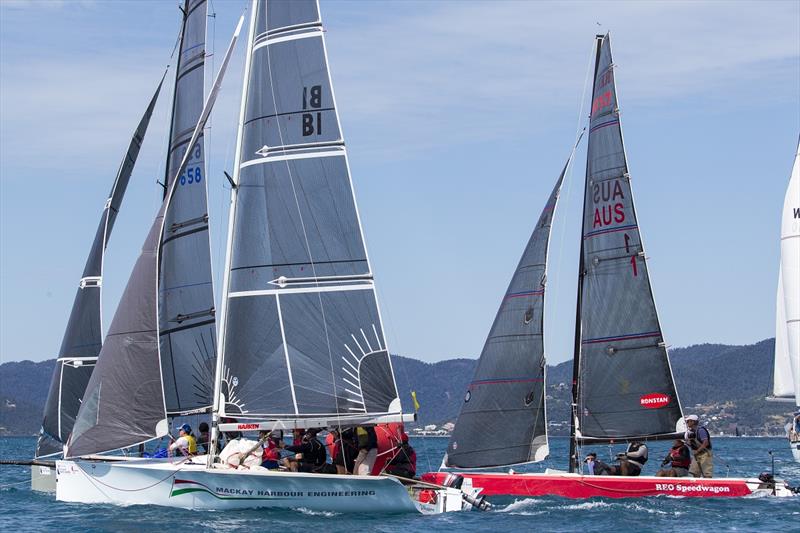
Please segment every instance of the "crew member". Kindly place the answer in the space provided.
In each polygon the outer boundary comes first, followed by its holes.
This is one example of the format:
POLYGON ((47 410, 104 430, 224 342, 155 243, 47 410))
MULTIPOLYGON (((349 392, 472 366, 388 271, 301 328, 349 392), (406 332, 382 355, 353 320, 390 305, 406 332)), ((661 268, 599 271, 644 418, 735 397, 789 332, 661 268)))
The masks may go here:
POLYGON ((673 444, 669 452, 661 464, 662 468, 657 472, 656 476, 661 477, 685 477, 689 475, 689 469, 691 462, 691 453, 689 448, 682 439, 676 439, 673 444), (668 465, 671 467, 667 469, 663 468, 668 465))
POLYGON ((366 427, 357 427, 355 431, 355 436, 358 442, 358 454, 355 460, 353 473, 357 475, 370 475, 377 456, 377 435, 373 426, 366 427))
POLYGON ((187 424, 183 424, 179 429, 179 437, 168 448, 170 455, 176 455, 179 453, 185 456, 197 454, 197 447, 196 440, 192 433, 191 427, 187 424))
POLYGON ((686 419, 687 430, 685 439, 691 448, 693 457, 689 469, 690 474, 695 477, 713 478, 713 456, 711 439, 709 431, 703 426, 699 425, 699 417, 696 415, 688 415, 686 419))
POLYGON ((618 469, 614 474, 624 476, 639 476, 642 468, 648 459, 648 448, 643 442, 635 441, 630 443, 625 453, 618 455, 619 464, 618 469))
POLYGON ((262 461, 261 466, 268 469, 275 469, 279 468, 280 450, 281 434, 276 432, 259 431, 259 439, 262 443, 262 461))
POLYGON ((584 460, 587 468, 588 475, 615 475, 614 468, 597 459, 597 453, 592 452, 588 454, 584 460))
POLYGON ((203 454, 207 454, 209 450, 209 443, 210 439, 209 432, 209 425, 205 422, 199 423, 199 434, 197 438, 197 446, 202 449, 203 454))
POLYGON ((317 438, 318 429, 313 428, 308 428, 302 437, 300 445, 285 446, 282 440, 278 443, 280 447, 296 454, 294 458, 284 458, 284 466, 295 472, 324 472, 327 458, 324 445, 317 438))
POLYGON ((401 443, 397 446, 397 450, 394 456, 387 465, 384 470, 386 473, 406 478, 413 478, 416 474, 416 453, 409 443, 407 434, 404 431, 401 436, 401 443))
POLYGON ((336 437, 332 459, 336 469, 336 473, 341 475, 352 474, 354 466, 354 461, 358 453, 357 441, 355 439, 355 428, 347 428, 342 431, 340 435, 336 437))

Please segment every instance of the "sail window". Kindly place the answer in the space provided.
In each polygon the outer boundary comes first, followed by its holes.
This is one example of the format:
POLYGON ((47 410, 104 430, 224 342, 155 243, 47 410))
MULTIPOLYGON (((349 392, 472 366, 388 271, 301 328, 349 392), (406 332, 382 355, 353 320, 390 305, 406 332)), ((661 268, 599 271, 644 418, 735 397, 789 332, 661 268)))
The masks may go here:
POLYGON ((533 318, 533 308, 528 308, 525 313, 523 322, 525 325, 530 324, 533 318))

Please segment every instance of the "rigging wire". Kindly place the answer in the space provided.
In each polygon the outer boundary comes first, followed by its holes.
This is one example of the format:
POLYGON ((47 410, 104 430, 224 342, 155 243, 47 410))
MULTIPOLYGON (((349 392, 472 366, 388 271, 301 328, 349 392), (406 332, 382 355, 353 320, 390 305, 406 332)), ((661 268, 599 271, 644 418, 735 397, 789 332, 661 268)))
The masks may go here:
MULTIPOLYGON (((588 118, 584 118, 584 108, 594 56, 594 48, 595 44, 593 41, 590 47, 589 59, 586 67, 583 86, 576 121, 575 140, 570 157, 573 157, 577 149, 577 144, 586 129, 582 124, 585 119, 588 123, 588 118)), ((564 180, 566 183, 566 195, 564 208, 564 212, 569 212, 572 195, 573 176, 574 164, 571 162, 564 180)), ((558 270, 561 270, 560 266, 562 261, 566 231, 566 217, 562 225, 558 249, 557 260, 558 270)), ((570 416, 574 418, 578 416, 576 409, 572 404, 572 398, 570 398, 570 416)), ((555 289, 555 293, 559 294, 560 281, 563 276, 556 276, 555 289)), ((553 303, 553 316, 557 316, 557 312, 559 297, 553 303)), ((581 450, 579 443, 576 447, 576 453, 580 456, 581 450)), ((581 217, 585 216, 582 211, 581 217)), ((562 183, 562 190, 565 188, 562 183)))

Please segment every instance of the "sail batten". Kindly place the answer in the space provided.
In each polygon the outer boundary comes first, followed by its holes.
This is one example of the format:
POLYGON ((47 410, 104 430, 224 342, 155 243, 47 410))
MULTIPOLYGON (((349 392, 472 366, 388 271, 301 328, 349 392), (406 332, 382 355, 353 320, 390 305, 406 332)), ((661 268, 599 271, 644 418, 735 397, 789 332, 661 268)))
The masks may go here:
MULTIPOLYGON (((654 300, 633 195, 623 141, 609 36, 598 36, 588 142, 576 332, 573 399, 573 441, 597 443, 638 439, 670 438, 678 431, 682 413, 654 300)), ((573 447, 571 461, 573 469, 575 457, 573 447)))
POLYGON ((218 411, 232 417, 254 419, 290 419, 334 413, 343 420, 357 412, 366 415, 400 413, 400 404, 381 322, 334 99, 317 1, 254 1, 237 150, 228 251, 225 272, 219 373, 221 405, 218 411), (342 368, 353 367, 349 375, 342 368))

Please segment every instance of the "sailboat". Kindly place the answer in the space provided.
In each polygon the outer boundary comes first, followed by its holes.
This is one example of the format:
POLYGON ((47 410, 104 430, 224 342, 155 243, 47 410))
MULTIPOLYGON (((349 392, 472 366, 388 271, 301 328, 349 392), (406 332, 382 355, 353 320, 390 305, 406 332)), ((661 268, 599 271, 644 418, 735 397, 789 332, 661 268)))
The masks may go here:
MULTIPOLYGON (((334 99, 319 8, 316 1, 252 1, 234 170, 216 366, 213 377, 211 450, 215 450, 223 432, 366 425, 414 420, 414 414, 403 414, 383 330, 372 275, 349 174, 347 155, 334 99)), ((342 512, 440 512, 464 509, 463 490, 416 483, 405 485, 391 476, 349 476, 273 471, 256 466, 244 470, 216 460, 215 454, 185 459, 134 459, 102 463, 85 457, 166 436, 169 417, 203 408, 204 402, 182 403, 172 410, 168 388, 166 353, 176 348, 164 342, 164 334, 187 331, 165 321, 163 288, 170 285, 166 264, 172 230, 189 233, 174 208, 192 174, 189 170, 200 152, 196 147, 243 23, 241 19, 180 162, 171 166, 173 179, 166 183, 166 195, 124 293, 89 385, 63 461, 58 461, 57 500, 90 503, 153 504, 194 509, 289 508, 342 512)), ((211 320, 199 311, 178 313, 175 322, 193 324, 211 320)))
POLYGON ((543 298, 550 225, 560 187, 570 159, 559 177, 509 286, 481 355, 474 380, 470 384, 441 470, 423 475, 423 480, 446 484, 449 474, 442 469, 455 469, 486 497, 494 496, 633 497, 664 495, 685 496, 743 496, 758 492, 792 495, 784 482, 767 483, 757 479, 714 479, 602 476, 584 476, 580 471, 580 447, 586 445, 682 438, 685 425, 654 300, 638 218, 636 214, 622 133, 609 34, 597 36, 592 103, 588 134, 574 350, 569 470, 540 473, 489 473, 464 471, 512 466, 543 460, 548 455, 544 397, 543 298), (485 438, 482 433, 492 433, 492 439, 485 438))
POLYGON ((163 77, 151 99, 132 137, 102 211, 100 220, 76 293, 53 374, 45 406, 42 424, 34 456, 36 464, 31 466, 32 490, 55 492, 55 469, 45 459, 60 455, 71 433, 85 390, 101 349, 101 314, 103 268, 106 249, 157 100, 163 83, 163 77))
MULTIPOLYGON (((783 206, 781 230, 781 256, 776 303, 776 332, 773 383, 773 396, 767 400, 793 402, 796 407, 794 416, 800 415, 800 143, 799 143, 783 206)), ((793 419, 787 426, 787 435, 794 460, 800 463, 800 433, 796 432, 793 419)))

